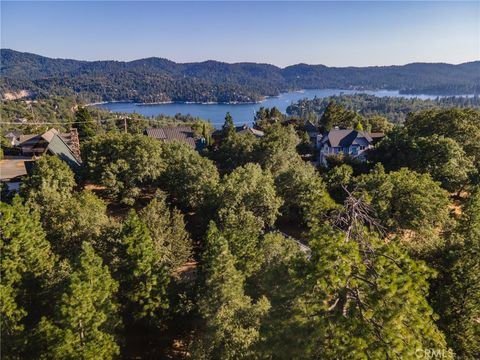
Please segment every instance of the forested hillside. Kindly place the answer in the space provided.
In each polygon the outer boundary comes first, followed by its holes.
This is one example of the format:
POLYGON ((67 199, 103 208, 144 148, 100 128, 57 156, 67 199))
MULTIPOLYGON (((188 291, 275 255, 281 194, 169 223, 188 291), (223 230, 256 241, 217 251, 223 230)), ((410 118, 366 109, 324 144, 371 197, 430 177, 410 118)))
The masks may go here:
POLYGON ((387 133, 361 164, 341 155, 327 168, 317 168, 298 154, 301 148, 311 145, 302 128, 302 121, 280 121, 276 109, 260 109, 255 118, 266 134, 262 137, 237 132, 229 115, 219 135, 202 154, 180 142, 161 142, 143 135, 98 127, 84 107, 75 113, 82 146, 82 170, 75 175, 60 158, 45 155, 36 161, 16 196, 3 191, 0 206, 2 284, 0 288, 2 328, 2 359, 248 359, 404 359, 431 358, 432 350, 443 359, 477 360, 480 355, 480 176, 480 110, 470 109, 427 110, 409 114, 403 126, 394 126, 375 116, 364 117, 333 102, 319 121, 319 126, 380 127, 387 133))
POLYGON ((423 100, 416 98, 411 99, 396 97, 380 97, 364 94, 348 95, 333 96, 326 98, 302 99, 295 104, 290 105, 287 109, 287 114, 293 116, 297 116, 310 119, 312 121, 318 121, 332 101, 347 109, 358 113, 364 116, 374 116, 376 115, 386 117, 390 122, 398 124, 403 123, 409 113, 426 110, 459 107, 464 108, 468 107, 473 108, 480 108, 480 100, 478 96, 472 97, 453 97, 439 98, 432 100, 423 100))
POLYGON ((214 61, 207 61, 199 63, 176 63, 162 58, 149 58, 129 62, 111 61, 82 61, 62 59, 53 59, 29 53, 23 53, 7 49, 1 49, 1 88, 2 98, 28 97, 69 96, 74 95, 86 102, 119 100, 143 102, 180 101, 211 102, 252 102, 283 91, 311 88, 372 89, 389 89, 409 93, 444 94, 470 94, 479 92, 480 62, 467 63, 458 65, 417 63, 400 66, 370 67, 359 68, 355 67, 338 68, 315 65, 299 64, 282 69, 272 65, 252 63, 242 63, 230 64, 214 61))

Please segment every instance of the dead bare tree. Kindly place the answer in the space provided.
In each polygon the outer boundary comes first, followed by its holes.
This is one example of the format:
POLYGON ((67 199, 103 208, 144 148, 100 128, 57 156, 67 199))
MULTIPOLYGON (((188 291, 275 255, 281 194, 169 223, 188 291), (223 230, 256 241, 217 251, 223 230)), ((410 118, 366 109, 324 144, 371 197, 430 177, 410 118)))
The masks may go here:
POLYGON ((375 231, 381 235, 385 235, 385 228, 376 220, 375 213, 370 204, 366 202, 363 194, 356 198, 346 187, 342 187, 348 195, 344 203, 344 208, 333 214, 333 226, 346 233, 346 241, 354 240, 359 241, 365 237, 365 228, 371 231, 375 231))

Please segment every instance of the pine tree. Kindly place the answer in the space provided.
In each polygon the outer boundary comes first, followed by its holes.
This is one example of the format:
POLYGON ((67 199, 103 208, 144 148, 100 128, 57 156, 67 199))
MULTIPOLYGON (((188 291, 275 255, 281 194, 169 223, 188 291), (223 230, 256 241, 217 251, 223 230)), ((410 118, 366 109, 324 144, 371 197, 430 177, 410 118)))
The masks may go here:
POLYGON ((252 212, 242 207, 239 209, 226 211, 221 214, 220 228, 223 236, 227 241, 228 246, 235 261, 236 268, 244 275, 248 277, 258 270, 261 265, 261 254, 259 250, 261 243, 260 235, 262 231, 262 227, 263 223, 261 219, 255 216, 252 212))
POLYGON ((115 340, 115 332, 119 324, 118 317, 118 306, 113 302, 113 297, 118 288, 117 284, 111 277, 107 267, 102 265, 102 260, 95 253, 91 245, 85 242, 75 271, 71 274, 68 286, 62 297, 54 319, 43 318, 39 327, 39 332, 43 338, 47 349, 42 358, 69 359, 111 359, 119 354, 119 347, 115 340))
POLYGON ((211 146, 212 144, 212 139, 211 132, 207 130, 207 125, 204 123, 202 127, 202 136, 205 141, 206 146, 211 146))
POLYGON ((223 126, 222 127, 222 136, 223 140, 225 140, 234 136, 235 134, 235 127, 232 116, 231 116, 229 112, 227 112, 225 117, 225 121, 223 126))
POLYGON ((30 211, 29 207, 22 204, 21 198, 16 196, 11 205, 0 202, 0 222, 1 236, 0 240, 1 268, 0 300, 1 306, 2 357, 11 358, 18 356, 25 336, 24 332, 25 328, 22 322, 27 315, 28 310, 21 305, 26 303, 24 298, 33 295, 29 293, 29 289, 22 285, 24 280, 27 276, 39 277, 52 270, 55 258, 50 249, 50 245, 45 238, 45 234, 41 226, 38 214, 30 211))
POLYGON ((291 301, 279 303, 284 312, 274 311, 281 318, 273 319, 266 329, 268 347, 276 358, 368 359, 414 358, 417 353, 429 349, 439 350, 448 358, 451 354, 446 346, 443 335, 435 326, 433 313, 426 299, 428 292, 427 277, 433 273, 423 263, 414 261, 393 242, 384 243, 375 232, 375 220, 369 220, 368 208, 363 201, 348 197, 346 213, 341 215, 336 222, 336 228, 323 227, 312 230, 310 235, 311 257, 306 260, 301 259, 292 269, 294 273, 292 282, 296 288, 296 296, 291 301))
POLYGON ((182 213, 176 208, 170 209, 166 201, 166 196, 164 192, 159 191, 151 201, 139 214, 141 219, 147 226, 155 246, 156 252, 162 263, 166 265, 169 270, 171 275, 174 275, 177 270, 188 261, 192 253, 192 241, 188 232, 185 228, 185 223, 182 213))
POLYGON ((335 100, 331 100, 327 106, 319 122, 321 130, 321 131, 325 132, 329 131, 336 125, 338 125, 337 113, 339 112, 340 106, 336 104, 335 100))
POLYGON ((199 301, 199 309, 205 324, 205 330, 194 346, 194 358, 203 359, 231 359, 250 358, 254 355, 253 350, 259 339, 259 329, 262 317, 266 314, 270 306, 268 300, 262 296, 255 304, 249 297, 244 294, 244 276, 235 267, 235 260, 229 250, 227 241, 219 232, 212 222, 207 235, 207 248, 204 255, 205 292, 199 301))
POLYGON ((355 126, 355 130, 358 131, 364 131, 364 130, 363 126, 361 122, 357 122, 357 124, 355 126))
POLYGON ((93 137, 96 133, 96 125, 87 109, 84 107, 79 107, 75 113, 75 120, 73 124, 73 127, 78 129, 80 139, 85 139, 93 137))
POLYGON ((457 356, 462 359, 476 359, 480 358, 480 305, 480 187, 476 187, 464 209, 461 219, 450 240, 452 245, 447 247, 438 257, 441 264, 438 279, 436 279, 432 297, 434 307, 440 316, 439 325, 446 335, 448 343, 454 350, 457 356))
POLYGON ((135 211, 131 210, 124 224, 123 231, 122 246, 122 264, 119 271, 118 277, 120 282, 121 294, 124 300, 125 310, 129 321, 134 321, 145 320, 153 325, 160 325, 162 312, 169 307, 168 301, 166 293, 169 280, 168 272, 157 253, 155 244, 150 235, 148 228, 139 218, 135 211))

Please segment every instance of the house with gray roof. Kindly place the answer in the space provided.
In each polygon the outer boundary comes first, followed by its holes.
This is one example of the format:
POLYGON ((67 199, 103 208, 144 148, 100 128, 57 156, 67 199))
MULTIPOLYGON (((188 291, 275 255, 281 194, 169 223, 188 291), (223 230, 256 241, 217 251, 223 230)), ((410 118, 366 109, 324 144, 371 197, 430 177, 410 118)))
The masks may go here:
POLYGON ((21 149, 23 156, 31 157, 35 158, 44 154, 55 155, 66 162, 72 169, 75 172, 79 170, 81 165, 79 139, 75 128, 69 133, 61 133, 53 128, 41 134, 20 135, 19 140, 16 146, 21 149))
POLYGON ((80 147, 77 129, 72 129, 67 133, 61 133, 53 128, 42 134, 34 134, 20 135, 16 144, 15 145, 21 149, 23 155, 28 156, 44 154, 50 142, 51 142, 55 135, 61 138, 61 139, 70 149, 77 159, 80 159, 80 147))
POLYGON ((261 130, 249 127, 248 125, 244 124, 245 125, 237 126, 235 128, 235 132, 238 134, 243 134, 250 133, 257 137, 262 137, 264 136, 264 132, 261 130))
MULTIPOLYGON (((259 129, 250 127, 246 124, 238 126, 235 126, 235 133, 240 135, 251 134, 258 138, 260 138, 264 136, 264 131, 263 131, 259 129)), ((223 134, 223 130, 221 129, 216 129, 212 134, 212 136, 216 143, 219 144, 221 143, 223 134)))
POLYGON ((65 138, 55 129, 51 129, 42 134, 19 135, 20 142, 14 145, 22 150, 23 156, 13 156, 9 155, 0 161, 0 181, 6 183, 9 191, 18 191, 19 185, 23 176, 30 175, 35 163, 39 156, 48 155, 56 156, 67 163, 74 173, 78 174, 81 168, 81 160, 76 150, 71 146, 75 139, 76 132, 69 138, 65 138))
POLYGON ((319 135, 317 138, 317 144, 319 151, 319 160, 322 165, 327 165, 326 159, 328 156, 341 155, 341 154, 350 156, 361 160, 365 160, 367 150, 373 148, 374 144, 380 140, 385 135, 382 133, 372 133, 365 131, 361 131, 335 128, 323 135, 319 135))
POLYGON ((151 137, 164 142, 179 141, 183 142, 187 144, 191 147, 197 150, 202 150, 205 146, 205 139, 202 138, 198 139, 195 138, 194 133, 191 127, 185 126, 173 126, 169 127, 149 128, 144 130, 144 135, 151 137))

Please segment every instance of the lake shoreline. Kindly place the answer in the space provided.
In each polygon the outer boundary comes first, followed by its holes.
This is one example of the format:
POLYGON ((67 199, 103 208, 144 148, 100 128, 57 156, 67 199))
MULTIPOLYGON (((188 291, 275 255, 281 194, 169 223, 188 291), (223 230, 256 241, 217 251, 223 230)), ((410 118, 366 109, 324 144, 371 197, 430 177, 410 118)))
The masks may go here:
POLYGON ((302 89, 298 90, 293 90, 282 92, 278 95, 267 96, 263 96, 262 100, 245 102, 236 101, 224 102, 213 102, 177 101, 144 102, 136 102, 132 100, 120 100, 97 102, 85 104, 85 107, 117 103, 132 104, 136 106, 149 106, 175 104, 196 105, 254 105, 263 103, 272 98, 278 98, 286 94, 304 94, 304 92, 321 90, 328 91, 338 91, 356 94, 372 94, 380 92, 389 92, 396 93, 396 95, 385 95, 395 97, 397 96, 411 98, 428 98, 430 99, 446 97, 472 97, 476 94, 461 94, 451 95, 453 94, 444 95, 434 94, 406 93, 401 90, 381 89, 302 89))
POLYGON ((137 106, 165 105, 170 104, 184 104, 188 105, 192 104, 199 105, 243 105, 256 104, 260 104, 264 102, 269 98, 274 98, 279 96, 267 96, 263 99, 255 102, 237 102, 239 101, 231 102, 202 102, 180 101, 175 101, 153 102, 141 102, 141 103, 130 100, 126 100, 106 101, 100 102, 88 103, 83 106, 87 107, 102 105, 117 103, 133 104, 137 106))
POLYGON ((162 115, 173 117, 178 114, 182 114, 211 121, 214 126, 219 127, 224 123, 225 115, 228 111, 237 125, 250 124, 253 122, 255 114, 261 107, 268 108, 276 107, 281 112, 286 114, 287 107, 303 99, 324 98, 335 96, 364 94, 379 97, 390 97, 417 98, 421 100, 434 100, 438 96, 400 94, 400 91, 384 90, 375 91, 369 90, 337 89, 305 89, 281 93, 277 96, 269 96, 257 102, 242 103, 236 102, 230 102, 226 103, 218 102, 213 103, 191 102, 178 102, 136 103, 132 101, 126 101, 106 102, 97 105, 93 105, 111 112, 124 113, 137 113, 149 117, 154 117, 162 115))

